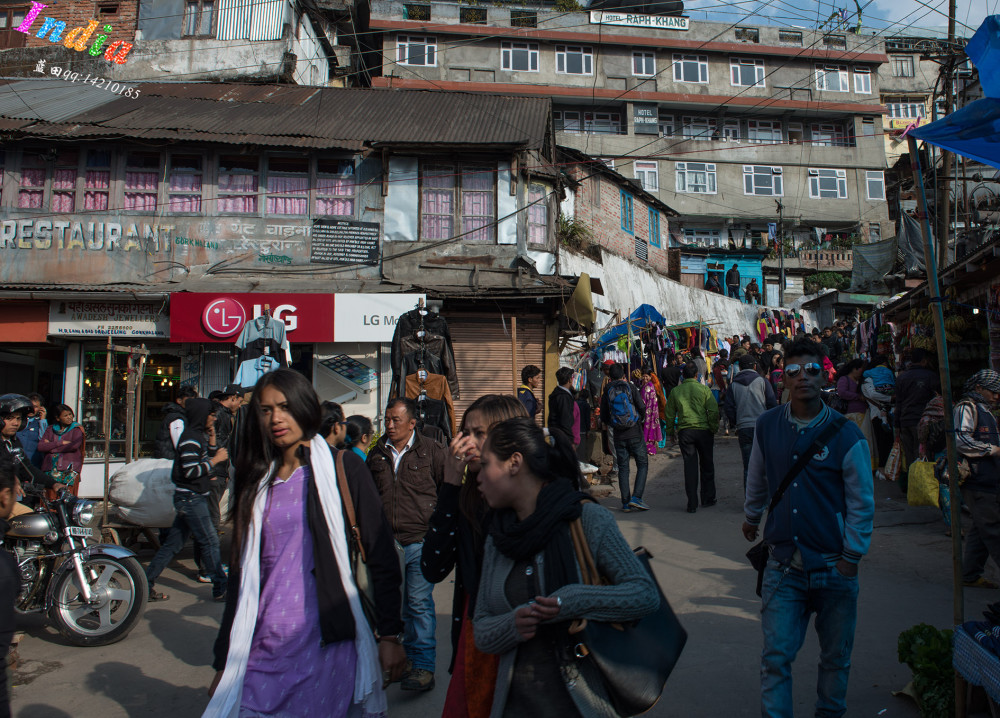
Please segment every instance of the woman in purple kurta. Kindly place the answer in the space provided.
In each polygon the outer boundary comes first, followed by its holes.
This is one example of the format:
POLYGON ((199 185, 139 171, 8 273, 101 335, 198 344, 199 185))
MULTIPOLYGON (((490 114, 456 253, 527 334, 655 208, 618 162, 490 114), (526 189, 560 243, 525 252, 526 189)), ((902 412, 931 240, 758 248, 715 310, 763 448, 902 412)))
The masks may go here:
POLYGON ((642 396, 646 412, 643 427, 643 434, 647 447, 648 455, 656 455, 657 445, 662 438, 659 415, 659 408, 656 390, 649 369, 644 369, 642 375, 642 396))
POLYGON ((270 488, 262 529, 260 599, 256 626, 243 685, 240 718, 263 716, 327 717, 347 715, 354 689, 356 654, 354 640, 345 640, 325 646, 321 645, 312 540, 306 517, 309 466, 301 466, 285 481, 276 481, 270 488))

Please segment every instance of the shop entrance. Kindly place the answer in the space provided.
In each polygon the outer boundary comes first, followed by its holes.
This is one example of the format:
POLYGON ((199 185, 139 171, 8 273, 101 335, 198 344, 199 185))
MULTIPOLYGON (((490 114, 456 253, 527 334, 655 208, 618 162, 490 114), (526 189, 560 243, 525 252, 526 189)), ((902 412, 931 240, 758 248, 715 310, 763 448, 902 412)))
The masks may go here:
POLYGON ((63 396, 64 366, 64 349, 51 347, 37 348, 10 347, 0 350, 0 394, 11 393, 25 394, 38 391, 44 397, 48 406, 59 403, 63 396))

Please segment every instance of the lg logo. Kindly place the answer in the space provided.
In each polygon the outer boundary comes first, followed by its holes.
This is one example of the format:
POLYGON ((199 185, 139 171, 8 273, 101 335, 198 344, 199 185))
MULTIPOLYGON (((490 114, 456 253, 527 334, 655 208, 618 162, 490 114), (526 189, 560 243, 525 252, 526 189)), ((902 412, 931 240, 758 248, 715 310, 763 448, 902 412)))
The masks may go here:
MULTIPOLYGON (((273 318, 285 323, 287 332, 293 332, 297 327, 297 317, 294 313, 297 309, 294 305, 284 304, 276 307, 272 313, 273 318)), ((262 316, 262 305, 256 304, 253 309, 255 319, 262 316)))
POLYGON ((203 325, 207 332, 219 338, 232 336, 240 331, 246 320, 245 309, 236 301, 228 297, 211 301, 204 310, 202 318, 203 325))

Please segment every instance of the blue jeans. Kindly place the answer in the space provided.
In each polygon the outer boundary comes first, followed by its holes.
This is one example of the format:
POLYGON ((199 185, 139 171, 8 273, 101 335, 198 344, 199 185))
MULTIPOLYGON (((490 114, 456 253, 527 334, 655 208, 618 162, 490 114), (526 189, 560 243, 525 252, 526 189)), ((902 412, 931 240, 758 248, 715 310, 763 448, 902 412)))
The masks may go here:
POLYGON ((648 451, 644 442, 638 438, 633 438, 620 443, 616 442, 614 446, 618 468, 619 483, 622 503, 625 507, 633 497, 641 499, 643 494, 648 472, 648 451), (630 492, 629 477, 630 467, 629 456, 634 457, 636 464, 636 474, 634 491, 630 492))
POLYGON ((740 299, 740 289, 738 285, 727 285, 728 295, 729 298, 733 298, 740 299))
POLYGON ((405 571, 402 616, 405 625, 404 632, 404 646, 407 657, 412 663, 414 669, 423 669, 434 673, 436 665, 436 618, 433 597, 433 585, 424 578, 420 565, 423 545, 423 541, 404 546, 405 571))
POLYGON ((816 613, 815 626, 820 646, 815 717, 820 718, 840 718, 847 712, 846 695, 857 616, 858 579, 845 577, 834 567, 806 573, 771 559, 765 571, 762 588, 762 624, 764 644, 761 660, 761 714, 763 718, 793 718, 793 703, 791 666, 804 640, 811 614, 816 613))
POLYGON ((174 522, 150 563, 146 572, 149 588, 152 592, 155 580, 183 547, 189 536, 193 535, 201 549, 200 571, 212 579, 213 596, 220 596, 225 592, 227 577, 222 569, 218 535, 211 518, 208 497, 189 492, 176 491, 173 498, 176 515, 174 522))
POLYGON ((747 477, 749 461, 751 456, 755 432, 755 427, 744 429, 737 429, 737 436, 743 463, 743 478, 744 492, 746 489, 747 477))

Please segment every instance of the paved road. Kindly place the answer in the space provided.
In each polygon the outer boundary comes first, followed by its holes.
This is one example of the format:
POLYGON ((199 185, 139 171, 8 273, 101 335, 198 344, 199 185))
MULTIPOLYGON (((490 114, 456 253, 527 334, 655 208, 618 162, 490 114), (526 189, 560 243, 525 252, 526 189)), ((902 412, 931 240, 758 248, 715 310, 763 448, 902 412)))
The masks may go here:
MULTIPOLYGON (((689 644, 668 684, 663 699, 648 716, 717 717, 758 716, 759 599, 754 594, 755 575, 743 558, 748 545, 740 534, 742 485, 739 452, 735 439, 722 437, 716 441, 720 504, 692 515, 685 513, 680 459, 654 456, 646 498, 653 510, 640 514, 616 514, 625 537, 634 545, 646 545, 654 555, 654 568, 670 601, 689 632, 689 644)), ((199 715, 207 702, 206 689, 212 677, 211 650, 222 608, 209 600, 209 587, 193 581, 193 564, 189 552, 161 577, 158 587, 173 596, 169 602, 150 605, 143 621, 125 641, 111 647, 85 649, 69 646, 40 619, 23 620, 22 666, 14 677, 13 704, 16 718, 180 718, 199 715)), ((900 632, 921 621, 944 627, 951 620, 950 545, 935 510, 906 508, 895 485, 877 486, 878 508, 872 552, 861 567, 861 600, 847 715, 917 718, 917 711, 907 700, 890 695, 907 684, 909 670, 896 661, 896 639, 900 632)), ((440 715, 448 679, 451 582, 444 582, 434 592, 439 611, 438 687, 428 694, 414 695, 390 690, 391 718, 427 718, 440 715)), ((811 632, 795 669, 797 715, 812 714, 818 647, 811 632)), ((967 616, 976 616, 988 602, 1000 600, 1000 591, 966 591, 967 616)), ((611 497, 603 502, 611 509, 619 504, 611 497)))

